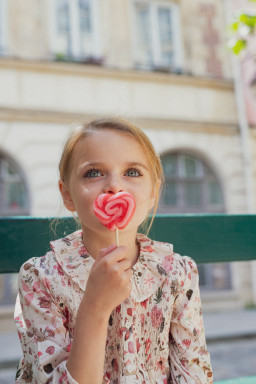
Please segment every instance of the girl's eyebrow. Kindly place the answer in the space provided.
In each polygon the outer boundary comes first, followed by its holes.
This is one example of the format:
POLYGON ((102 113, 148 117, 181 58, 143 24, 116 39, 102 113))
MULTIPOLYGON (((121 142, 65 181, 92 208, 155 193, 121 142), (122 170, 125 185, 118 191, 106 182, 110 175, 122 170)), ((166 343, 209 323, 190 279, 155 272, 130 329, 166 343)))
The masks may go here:
POLYGON ((146 165, 146 164, 138 162, 129 162, 126 164, 129 168, 129 166, 136 166, 134 167, 138 166, 143 168, 147 170, 148 172, 149 170, 149 169, 146 165))
MULTIPOLYGON (((81 170, 88 167, 104 167, 106 164, 102 162, 94 162, 87 161, 80 165, 79 170, 81 170)), ((149 171, 149 169, 146 165, 146 164, 138 162, 127 162, 125 165, 125 167, 132 167, 136 166, 141 167, 148 171, 149 171)))

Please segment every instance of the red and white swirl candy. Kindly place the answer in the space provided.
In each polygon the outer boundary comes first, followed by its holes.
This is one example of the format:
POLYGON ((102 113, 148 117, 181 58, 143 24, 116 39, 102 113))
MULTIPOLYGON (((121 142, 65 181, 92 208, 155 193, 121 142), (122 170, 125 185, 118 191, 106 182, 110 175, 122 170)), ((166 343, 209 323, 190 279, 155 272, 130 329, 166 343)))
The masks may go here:
POLYGON ((106 226, 110 231, 115 231, 118 227, 118 229, 122 229, 126 227, 132 218, 135 211, 136 205, 135 201, 132 195, 127 192, 119 192, 115 194, 108 193, 104 193, 99 195, 94 202, 93 207, 94 212, 96 216, 102 224, 106 226))

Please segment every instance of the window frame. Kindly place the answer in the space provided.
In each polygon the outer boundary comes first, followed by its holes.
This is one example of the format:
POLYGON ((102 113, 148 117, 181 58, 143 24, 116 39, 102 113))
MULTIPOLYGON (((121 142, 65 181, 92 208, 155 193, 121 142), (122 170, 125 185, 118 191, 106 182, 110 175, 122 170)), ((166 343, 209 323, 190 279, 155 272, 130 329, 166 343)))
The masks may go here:
MULTIPOLYGON (((214 213, 226 213, 226 208, 225 196, 223 186, 218 175, 211 165, 203 158, 189 150, 174 150, 172 151, 166 152, 161 155, 161 159, 169 155, 176 155, 177 163, 176 167, 178 171, 178 174, 173 176, 165 176, 165 185, 168 182, 174 182, 178 190, 177 194, 178 196, 178 204, 172 206, 164 203, 160 196, 158 213, 178 214, 187 213, 207 213, 205 212, 214 213), (183 185, 189 181, 200 183, 202 195, 203 204, 197 207, 195 206, 185 206, 184 201, 185 200, 184 195, 185 191, 183 185), (204 166, 211 171, 215 181, 217 181, 223 197, 223 203, 217 204, 210 204, 208 200, 209 198, 209 194, 207 190, 209 180, 212 178, 204 173, 204 166), (186 156, 190 156, 200 163, 197 166, 198 172, 198 178, 185 176, 182 169, 185 159, 186 156), (183 160, 183 165, 181 163, 183 160)), ((162 193, 164 193, 165 186, 164 184, 162 193)))
POLYGON ((98 0, 89 0, 92 11, 92 27, 93 51, 86 55, 82 55, 80 48, 81 37, 79 15, 79 0, 69 0, 70 8, 69 19, 71 31, 71 50, 70 54, 67 52, 60 52, 57 46, 57 38, 58 34, 57 29, 57 0, 48 0, 49 7, 50 13, 50 33, 49 37, 51 54, 54 59, 58 59, 58 55, 63 56, 63 61, 74 61, 93 62, 101 65, 102 59, 102 50, 100 36, 99 9, 98 0))
MULTIPOLYGON (((183 204, 179 204, 175 206, 170 206, 161 204, 161 197, 159 203, 159 208, 158 213, 181 214, 195 214, 208 212, 212 214, 217 213, 225 213, 226 209, 225 196, 222 183, 216 170, 202 155, 188 149, 176 149, 162 153, 161 155, 161 160, 166 156, 174 156, 175 171, 173 176, 165 177, 165 180, 176 183, 178 191, 178 203, 181 203, 183 198, 183 204), (191 208, 184 204, 184 183, 189 182, 189 180, 194 182, 196 180, 200 183, 202 191, 202 199, 203 203, 197 210, 195 206, 191 208), (223 203, 218 205, 210 205, 208 201, 209 199, 209 194, 207 190, 208 183, 211 179, 217 182, 221 191, 223 199, 223 203), (195 176, 187 176, 185 167, 186 165, 186 157, 190 157, 194 159, 195 163, 195 176), (207 169, 209 173, 205 173, 207 169)), ((216 264, 208 263, 210 264, 199 264, 198 266, 200 278, 200 288, 202 292, 207 293, 211 291, 215 293, 234 291, 232 270, 229 263, 222 263, 225 276, 226 285, 225 287, 217 288, 216 281, 214 274, 216 273, 216 264)))
POLYGON ((5 153, 1 151, 0 154, 0 216, 4 217, 9 216, 25 216, 29 215, 30 209, 30 200, 31 202, 30 194, 27 181, 23 171, 17 163, 16 161, 15 161, 9 156, 5 153), (9 209, 8 206, 5 210, 4 199, 4 178, 2 172, 2 167, 1 162, 6 162, 12 166, 17 172, 19 176, 16 181, 22 181, 25 189, 26 197, 26 202, 25 206, 21 208, 17 208, 13 210, 9 209))
POLYGON ((221 288, 218 288, 215 284, 215 279, 214 277, 216 265, 215 263, 209 263, 207 264, 198 264, 199 279, 200 289, 202 292, 206 293, 214 291, 215 293, 218 292, 229 292, 234 290, 233 277, 231 265, 231 263, 221 263, 221 267, 222 267, 226 276, 225 277, 226 286, 221 288), (203 280, 202 282, 203 278, 204 276, 204 282, 203 280))
POLYGON ((0 0, 0 56, 2 56, 6 54, 7 52, 7 23, 8 19, 7 14, 8 10, 7 9, 7 0, 0 0))
POLYGON ((133 27, 132 29, 132 44, 133 60, 134 66, 138 69, 173 72, 182 72, 184 65, 184 61, 183 46, 181 17, 179 4, 175 1, 140 0, 133 0, 131 4, 131 23, 133 27), (145 4, 149 6, 150 20, 150 24, 152 33, 151 46, 153 54, 153 60, 151 65, 138 63, 137 37, 136 12, 136 4, 145 4), (173 15, 172 32, 173 36, 174 54, 173 64, 169 66, 164 65, 161 61, 161 53, 157 13, 159 8, 163 7, 171 9, 173 15), (151 28, 153 24, 154 28, 151 28))

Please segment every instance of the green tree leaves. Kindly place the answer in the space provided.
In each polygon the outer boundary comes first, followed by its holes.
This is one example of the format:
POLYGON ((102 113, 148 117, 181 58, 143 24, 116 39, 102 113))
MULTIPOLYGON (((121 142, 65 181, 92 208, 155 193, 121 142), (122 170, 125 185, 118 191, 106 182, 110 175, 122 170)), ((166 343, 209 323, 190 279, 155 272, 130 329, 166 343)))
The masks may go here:
MULTIPOLYGON (((228 41, 228 47, 234 54, 238 55, 241 51, 245 50, 248 44, 248 38, 256 32, 256 7, 254 15, 249 13, 243 12, 239 13, 235 18, 234 23, 230 24, 228 29, 230 37, 228 41)), ((256 0, 248 0, 248 2, 252 2, 256 4, 256 0)))

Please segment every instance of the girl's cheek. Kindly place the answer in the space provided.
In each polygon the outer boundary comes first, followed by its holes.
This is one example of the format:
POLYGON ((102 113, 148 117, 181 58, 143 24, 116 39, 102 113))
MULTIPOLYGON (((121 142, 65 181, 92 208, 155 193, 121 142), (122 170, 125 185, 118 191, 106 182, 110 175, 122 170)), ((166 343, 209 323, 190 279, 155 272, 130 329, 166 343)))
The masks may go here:
POLYGON ((152 193, 151 189, 149 192, 148 189, 144 190, 141 190, 140 193, 140 198, 139 202, 142 203, 146 203, 150 201, 152 197, 152 193))

